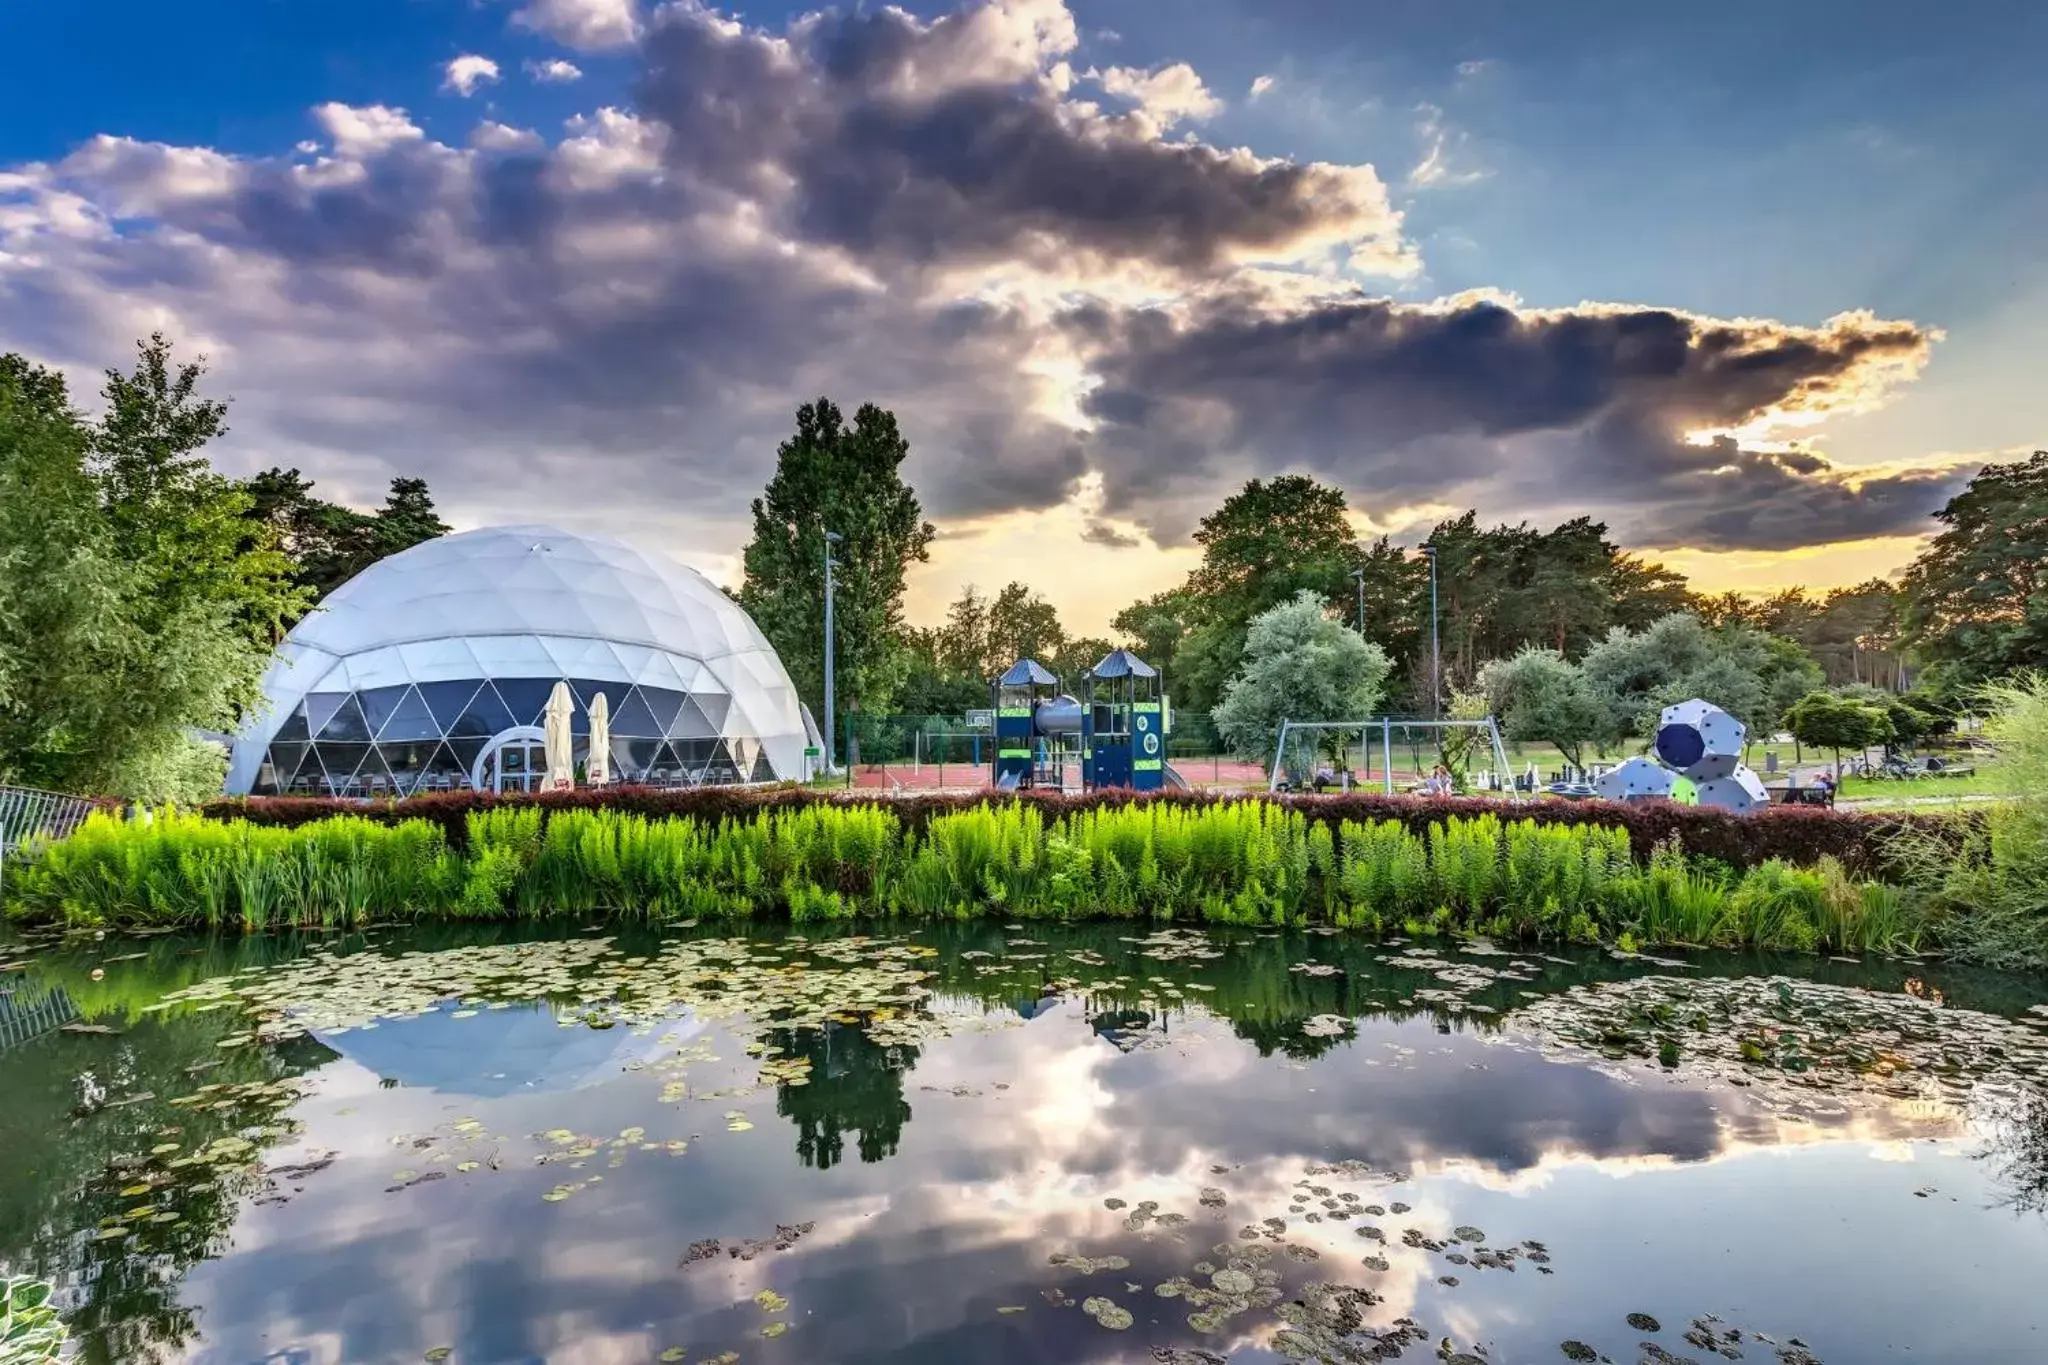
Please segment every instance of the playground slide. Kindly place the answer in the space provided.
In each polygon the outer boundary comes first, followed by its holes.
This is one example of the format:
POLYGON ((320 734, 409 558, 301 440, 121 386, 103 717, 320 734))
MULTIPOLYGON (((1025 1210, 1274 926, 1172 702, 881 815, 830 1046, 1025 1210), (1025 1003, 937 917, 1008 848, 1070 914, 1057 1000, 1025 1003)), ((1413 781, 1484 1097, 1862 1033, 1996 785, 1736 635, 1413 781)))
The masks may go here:
POLYGON ((1164 780, 1167 787, 1176 790, 1192 790, 1191 784, 1169 762, 1163 765, 1164 780))
POLYGON ((996 785, 996 790, 1006 792, 1018 791, 1020 775, 1014 772, 1009 772, 1002 775, 996 785))

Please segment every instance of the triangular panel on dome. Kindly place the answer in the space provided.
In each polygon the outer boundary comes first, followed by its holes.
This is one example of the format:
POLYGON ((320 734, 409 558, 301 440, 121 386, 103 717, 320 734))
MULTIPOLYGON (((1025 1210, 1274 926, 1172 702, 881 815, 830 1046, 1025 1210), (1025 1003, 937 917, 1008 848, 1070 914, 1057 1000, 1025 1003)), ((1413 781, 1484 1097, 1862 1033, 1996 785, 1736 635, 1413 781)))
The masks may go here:
POLYGON ((487 739, 521 722, 514 719, 514 714, 502 699, 491 682, 485 682, 479 688, 448 734, 452 737, 487 739))
POLYGON ((396 742, 384 740, 376 744, 376 749, 401 794, 408 795, 415 790, 442 746, 434 741, 396 742))
POLYGON ((345 692, 321 692, 308 694, 304 700, 310 737, 318 735, 349 695, 345 692))
MULTIPOLYGON (((710 717, 696 696, 683 699, 669 730, 671 736, 679 738, 714 738, 721 733, 722 723, 710 717)), ((718 704, 722 699, 716 694, 705 694, 722 717, 724 708, 718 704)))
POLYGON ((367 743, 373 735, 357 697, 352 694, 344 698, 315 736, 315 740, 367 743))
POLYGON ((774 782, 776 776, 768 758, 765 746, 756 754, 751 771, 746 779, 750 782, 759 783, 774 782))
POLYGON ((275 735, 273 740, 296 741, 311 740, 311 730, 308 722, 306 701, 302 698, 286 716, 275 735))
POLYGON ((412 690, 409 684, 400 684, 359 691, 356 700, 362 709, 370 738, 375 738, 412 690))
POLYGON ((647 782, 663 744, 657 739, 614 735, 610 747, 614 780, 618 782, 638 784, 647 782))
POLYGON ((384 741, 425 741, 439 738, 443 731, 420 692, 413 688, 408 688, 377 731, 377 738, 384 741))
POLYGON ((656 656, 657 651, 646 646, 610 641, 605 641, 607 646, 617 659, 621 667, 621 676, 637 682, 646 665, 656 656))
POLYGON ((676 662, 664 653, 653 653, 635 674, 635 681, 644 686, 651 686, 677 692, 689 691, 689 680, 678 668, 676 662))
POLYGON ((692 694, 691 699, 701 712, 714 733, 724 733, 732 716, 733 697, 723 690, 700 690, 692 694))
POLYGON ((543 713, 558 679, 544 676, 528 677, 494 677, 493 684, 513 717, 512 724, 537 726, 543 723, 543 713))
POLYGON ((403 657, 397 648, 389 646, 370 650, 350 656, 342 663, 351 686, 357 692, 405 684, 411 679, 403 657))
POLYGON ((650 709, 639 688, 629 690, 626 700, 612 710, 609 720, 611 730, 616 735, 628 737, 660 738, 663 728, 650 709))
POLYGON ((683 703, 683 694, 669 689, 643 685, 635 689, 634 695, 647 710, 649 723, 656 734, 668 734, 672 728, 676 713, 683 703))
POLYGON ((417 691, 431 714, 438 733, 449 733, 482 684, 474 678, 419 684, 417 691))
POLYGON ((325 773, 330 790, 343 790, 353 779, 356 771, 371 748, 368 743, 316 741, 313 747, 318 761, 325 773))
POLYGON ((477 679, 485 676, 483 668, 465 641, 459 638, 437 638, 397 645, 411 680, 417 683, 441 683, 453 680, 477 679))
POLYGON ((288 791, 304 762, 311 746, 307 742, 290 741, 286 742, 273 742, 267 753, 267 761, 271 769, 273 786, 277 792, 288 791))
POLYGON ((553 661, 537 639, 529 635, 503 635, 499 636, 472 638, 469 643, 486 676, 496 679, 523 677, 553 677, 560 676, 553 661))
POLYGON ((355 780, 367 795, 374 797, 387 797, 398 794, 397 787, 390 771, 374 745, 368 747, 355 775, 355 780))
POLYGON ((449 739, 443 747, 460 770, 461 786, 471 784, 473 770, 488 740, 477 738, 464 737, 449 739))
POLYGON ((612 646, 605 639, 573 639, 562 637, 548 637, 541 642, 555 665, 555 671, 568 678, 593 678, 605 680, 628 677, 612 646))

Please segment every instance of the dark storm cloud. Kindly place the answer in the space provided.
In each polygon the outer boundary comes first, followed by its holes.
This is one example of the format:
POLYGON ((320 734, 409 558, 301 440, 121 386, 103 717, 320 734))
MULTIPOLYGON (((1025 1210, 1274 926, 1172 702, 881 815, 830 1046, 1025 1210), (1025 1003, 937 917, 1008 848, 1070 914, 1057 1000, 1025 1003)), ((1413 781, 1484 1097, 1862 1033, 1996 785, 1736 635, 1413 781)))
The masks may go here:
POLYGON ((1072 322, 1097 350, 1102 385, 1087 399, 1110 511, 1145 522, 1163 537, 1185 534, 1190 509, 1182 497, 1160 502, 1161 475, 1224 486, 1250 474, 1305 467, 1373 499, 1470 501, 1507 516, 1529 508, 1602 510, 1658 545, 1771 549, 1917 530, 1967 474, 1948 467, 1853 478, 1812 453, 1750 450, 1727 438, 1694 444, 1685 433, 1741 425, 1777 414, 1875 403, 1886 385, 1919 366, 1931 337, 1913 324, 1848 314, 1818 328, 1702 318, 1672 310, 1588 305, 1572 310, 1524 311, 1487 299, 1427 308, 1361 298, 1278 316, 1243 298, 1190 309, 1118 315, 1099 310, 1072 322))
POLYGON ((1164 141, 1145 119, 1103 116, 1061 96, 1064 83, 1044 66, 1074 45, 1062 6, 1026 3, 973 9, 926 24, 897 9, 814 16, 784 40, 718 23, 691 9, 676 10, 648 36, 639 107, 671 130, 670 161, 686 176, 783 200, 791 227, 805 240, 845 247, 867 260, 953 266, 1019 257, 1055 262, 1079 254, 1203 273, 1244 254, 1280 255, 1374 238, 1398 245, 1398 220, 1370 169, 1262 160, 1197 143, 1164 141))

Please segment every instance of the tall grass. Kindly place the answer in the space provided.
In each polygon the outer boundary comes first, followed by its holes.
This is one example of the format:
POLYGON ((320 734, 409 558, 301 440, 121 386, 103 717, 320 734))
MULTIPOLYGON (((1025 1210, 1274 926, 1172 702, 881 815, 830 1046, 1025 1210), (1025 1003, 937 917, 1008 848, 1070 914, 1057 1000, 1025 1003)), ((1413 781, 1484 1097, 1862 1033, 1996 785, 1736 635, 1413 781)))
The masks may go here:
POLYGON ((2006 799, 1979 811, 1952 815, 1953 837, 1916 832, 1901 839, 1895 856, 1906 867, 1906 884, 1938 913, 1947 943, 1960 956, 2005 968, 2048 969, 2048 676, 2026 674, 1982 689, 1981 698, 1988 712, 1984 733, 1999 757, 1986 776, 2006 799))
POLYGON ((1528 941, 1607 939, 1785 948, 1914 949, 1926 926, 1896 889, 1854 881, 1832 859, 1802 870, 1774 860, 1740 876, 1664 845, 1639 866, 1623 829, 1452 815, 1418 835, 1397 821, 1322 823, 1279 803, 1250 800, 1198 806, 1136 802, 1047 815, 1024 803, 996 802, 940 813, 915 830, 886 805, 797 805, 711 820, 592 809, 499 808, 470 812, 459 851, 426 821, 386 826, 348 815, 285 829, 164 812, 146 825, 95 815, 71 839, 31 849, 11 867, 9 914, 82 925, 234 927, 249 930, 415 918, 541 918, 600 914, 654 922, 776 914, 802 920, 853 918, 1098 917, 1268 925, 1313 921, 1414 934, 1467 932, 1528 941))

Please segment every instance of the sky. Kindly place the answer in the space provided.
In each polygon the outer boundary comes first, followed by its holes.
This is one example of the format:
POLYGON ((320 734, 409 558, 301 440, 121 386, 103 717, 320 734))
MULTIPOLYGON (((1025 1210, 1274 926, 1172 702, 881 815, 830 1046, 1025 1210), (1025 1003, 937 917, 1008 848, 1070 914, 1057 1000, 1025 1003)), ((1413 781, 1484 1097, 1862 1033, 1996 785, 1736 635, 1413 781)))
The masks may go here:
POLYGON ((912 444, 907 471, 940 535, 910 584, 911 619, 933 621, 964 583, 1029 582, 1084 631, 1187 571, 1195 523, 1248 478, 1301 471, 1344 487, 1361 531, 1413 544, 1446 514, 1547 525, 1582 513, 1708 588, 1833 587, 1901 568, 1973 470, 2044 443, 2048 328, 2048 7, 2007 0, 1735 0, 1709 7, 1555 0, 989 0, 953 5, 712 8, 687 0, 353 0, 38 5, 0 0, 0 44, 17 57, 0 89, 0 346, 64 370, 83 403, 149 330, 208 360, 234 427, 214 456, 229 473, 296 465, 330 498, 373 505, 392 476, 424 475, 457 526, 538 520, 625 536, 736 584, 749 511, 804 400, 891 406, 912 444))

